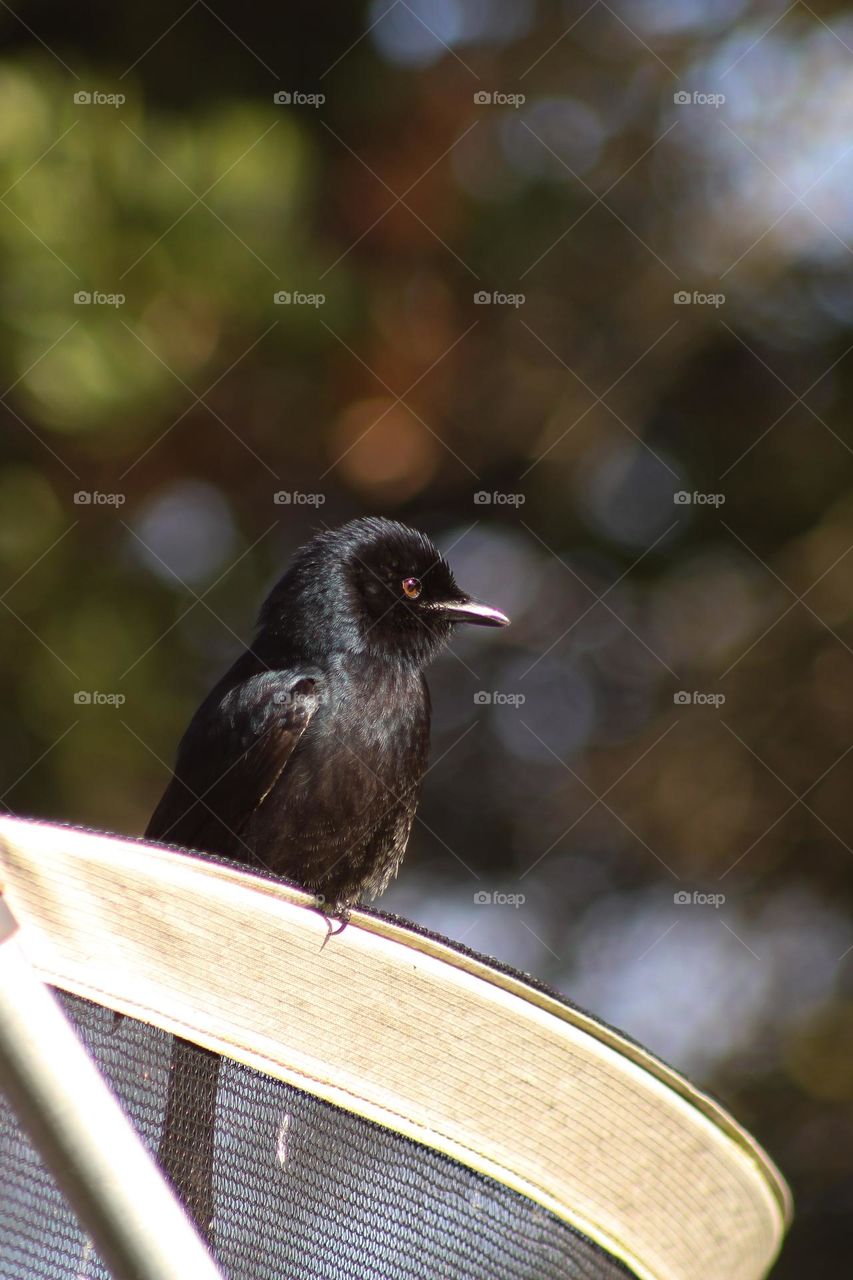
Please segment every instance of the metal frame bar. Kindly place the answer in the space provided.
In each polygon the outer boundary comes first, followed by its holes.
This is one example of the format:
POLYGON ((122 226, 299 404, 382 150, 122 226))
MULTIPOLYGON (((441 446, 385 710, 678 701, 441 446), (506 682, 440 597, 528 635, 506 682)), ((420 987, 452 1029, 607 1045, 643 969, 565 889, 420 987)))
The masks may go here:
POLYGON ((152 1158, 109 1089, 53 995, 35 975, 18 943, 18 926, 7 904, 0 896, 0 1087, 5 1091, 21 1123, 116 1280, 222 1280, 222 1276, 152 1158))

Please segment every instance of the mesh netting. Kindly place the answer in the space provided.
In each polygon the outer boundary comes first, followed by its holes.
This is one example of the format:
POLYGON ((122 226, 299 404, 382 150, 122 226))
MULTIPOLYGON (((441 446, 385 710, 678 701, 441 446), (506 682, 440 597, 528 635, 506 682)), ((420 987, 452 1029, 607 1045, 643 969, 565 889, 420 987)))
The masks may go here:
MULTIPOLYGON (((624 1280, 633 1274, 580 1234, 525 1198, 427 1148, 246 1067, 189 1046, 167 1034, 65 994, 61 1001, 146 1144, 162 1158, 202 1228, 212 1219, 211 1239, 216 1257, 229 1280, 624 1280)), ((0 1101, 0 1274, 4 1280, 106 1280, 108 1274, 4 1102, 0 1101)))

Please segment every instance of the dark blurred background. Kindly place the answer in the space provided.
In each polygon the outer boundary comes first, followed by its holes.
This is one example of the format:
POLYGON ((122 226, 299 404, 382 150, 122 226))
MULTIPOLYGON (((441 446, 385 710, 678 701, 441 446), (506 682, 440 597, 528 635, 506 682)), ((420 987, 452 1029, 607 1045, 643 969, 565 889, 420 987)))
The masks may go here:
POLYGON ((853 824, 850 810, 853 558, 853 13, 842 5, 732 0, 432 0, 253 8, 220 2, 123 8, 84 0, 67 12, 42 2, 0 9, 0 415, 0 528, 3 804, 11 811, 138 835, 159 795, 187 716, 245 639, 264 593, 311 530, 364 513, 386 513, 428 530, 448 553, 463 585, 512 614, 509 632, 462 634, 433 671, 433 764, 402 876, 381 904, 541 977, 636 1037, 721 1097, 774 1154, 796 1190, 798 1221, 773 1277, 843 1275, 853 1240, 853 824))

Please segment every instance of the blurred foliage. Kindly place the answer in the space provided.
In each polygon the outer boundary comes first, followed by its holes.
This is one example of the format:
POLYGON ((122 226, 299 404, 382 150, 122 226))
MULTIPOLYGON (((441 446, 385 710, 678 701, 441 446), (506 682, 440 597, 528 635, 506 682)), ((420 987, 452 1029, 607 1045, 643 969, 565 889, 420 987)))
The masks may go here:
POLYGON ((460 581, 513 615, 506 636, 462 635, 434 672, 434 764, 402 876, 383 904, 542 976, 714 1088, 767 1145, 795 1186, 799 1219, 774 1276, 841 1274, 853 1234, 853 822, 848 801, 853 691, 853 387, 852 16, 840 5, 654 0, 592 5, 479 0, 377 3, 256 10, 76 7, 73 18, 45 5, 0 14, 0 412, 0 568, 3 609, 3 802, 9 810, 135 834, 145 825, 189 713, 242 642, 264 591, 313 528, 377 510, 426 528, 448 549, 460 581), (522 907, 476 905, 474 892, 524 894, 522 907), (322 304, 275 302, 276 293, 324 296, 322 304), (78 94, 124 95, 121 104, 74 100, 78 94), (478 290, 525 299, 477 304, 478 290), (676 492, 720 497, 680 504, 676 492), (478 104, 480 93, 525 98, 478 104))

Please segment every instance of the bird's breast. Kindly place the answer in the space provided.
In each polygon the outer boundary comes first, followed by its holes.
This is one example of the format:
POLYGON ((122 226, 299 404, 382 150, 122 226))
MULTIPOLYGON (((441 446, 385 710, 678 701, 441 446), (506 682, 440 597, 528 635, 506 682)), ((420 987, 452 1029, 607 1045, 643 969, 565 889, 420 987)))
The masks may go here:
POLYGON ((381 664, 374 668, 332 669, 324 674, 319 703, 280 778, 254 816, 246 836, 265 867, 322 893, 328 902, 349 904, 380 892, 398 866, 407 842, 428 757, 430 716, 428 692, 420 672, 409 674, 381 664))
POLYGON ((421 674, 382 669, 380 665, 331 672, 318 708, 284 775, 289 809, 300 808, 310 826, 341 821, 359 824, 372 821, 417 793, 428 759, 430 714, 427 691, 421 674))

